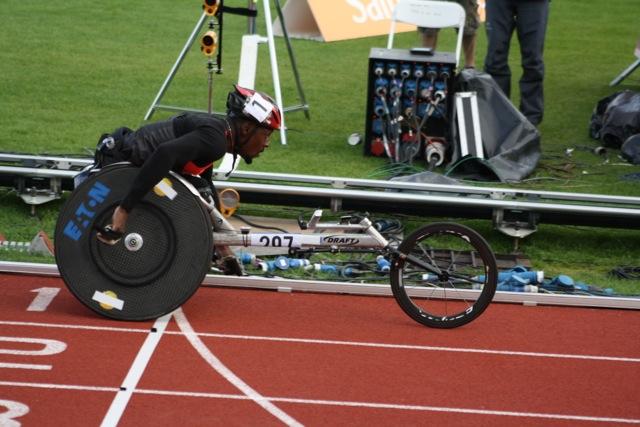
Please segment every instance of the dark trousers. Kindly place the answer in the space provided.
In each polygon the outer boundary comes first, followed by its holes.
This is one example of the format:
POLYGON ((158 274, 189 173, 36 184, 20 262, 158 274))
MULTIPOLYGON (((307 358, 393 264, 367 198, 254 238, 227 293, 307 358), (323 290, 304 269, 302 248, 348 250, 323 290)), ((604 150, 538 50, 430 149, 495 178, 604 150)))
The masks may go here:
POLYGON ((510 96, 511 72, 508 61, 510 42, 515 29, 520 46, 523 73, 519 83, 521 99, 519 110, 536 126, 543 120, 543 86, 544 70, 543 53, 544 41, 548 18, 549 0, 487 0, 486 5, 486 29, 488 41, 488 47, 485 63, 485 71, 490 74, 506 95, 510 96))

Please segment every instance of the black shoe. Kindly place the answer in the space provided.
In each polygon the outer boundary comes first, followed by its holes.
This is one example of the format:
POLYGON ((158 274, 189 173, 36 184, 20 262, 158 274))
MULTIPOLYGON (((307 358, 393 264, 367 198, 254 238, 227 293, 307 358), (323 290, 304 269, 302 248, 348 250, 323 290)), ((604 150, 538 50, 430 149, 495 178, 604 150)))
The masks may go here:
POLYGON ((244 274, 243 266, 242 265, 235 256, 226 256, 217 262, 218 268, 226 275, 232 275, 243 276, 244 274))

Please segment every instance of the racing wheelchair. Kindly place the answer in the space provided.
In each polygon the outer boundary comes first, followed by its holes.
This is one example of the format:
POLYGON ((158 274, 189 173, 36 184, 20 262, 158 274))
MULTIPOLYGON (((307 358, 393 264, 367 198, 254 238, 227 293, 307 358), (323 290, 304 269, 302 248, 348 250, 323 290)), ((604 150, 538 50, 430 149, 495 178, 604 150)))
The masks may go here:
POLYGON ((495 256, 487 242, 478 233, 463 225, 452 223, 432 223, 418 228, 400 242, 389 242, 365 216, 357 223, 321 223, 321 211, 316 211, 301 233, 254 233, 248 227, 238 231, 224 225, 226 221, 211 201, 204 198, 184 177, 172 172, 156 185, 130 213, 126 232, 116 245, 107 245, 97 239, 96 234, 110 222, 113 211, 124 197, 138 169, 127 163, 117 163, 93 172, 70 196, 61 210, 55 230, 55 257, 62 278, 73 295, 86 306, 103 316, 115 319, 136 321, 154 319, 170 312, 179 307, 193 295, 210 269, 215 244, 236 247, 258 246, 315 249, 336 252, 361 251, 382 254, 390 263, 388 275, 393 295, 403 311, 420 324, 437 328, 454 328, 469 323, 483 313, 493 298, 497 283, 497 269, 495 256))

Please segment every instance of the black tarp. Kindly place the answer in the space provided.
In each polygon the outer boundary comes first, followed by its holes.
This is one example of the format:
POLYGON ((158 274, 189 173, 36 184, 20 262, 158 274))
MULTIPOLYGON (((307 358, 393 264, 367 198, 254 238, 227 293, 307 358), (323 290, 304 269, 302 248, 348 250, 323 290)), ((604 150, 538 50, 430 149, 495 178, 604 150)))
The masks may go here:
MULTIPOLYGON (((488 181, 517 182, 529 176, 536 167, 541 156, 540 143, 540 135, 536 127, 527 120, 503 93, 489 74, 466 68, 457 77, 456 90, 464 92, 476 92, 478 104, 481 132, 485 156, 485 160, 474 157, 461 158, 457 142, 453 144, 451 159, 446 175, 455 178, 484 180, 488 181)), ((454 119, 452 128, 453 140, 457 141, 457 130, 454 119)))
POLYGON ((600 100, 596 105, 592 114, 589 129, 590 136, 595 139, 601 140, 605 146, 609 147, 618 148, 630 137, 636 134, 640 133, 640 93, 635 92, 628 90, 615 93, 600 100))
POLYGON ((640 165, 640 133, 630 136, 622 145, 621 148, 621 156, 626 160, 631 163, 635 165, 640 165))

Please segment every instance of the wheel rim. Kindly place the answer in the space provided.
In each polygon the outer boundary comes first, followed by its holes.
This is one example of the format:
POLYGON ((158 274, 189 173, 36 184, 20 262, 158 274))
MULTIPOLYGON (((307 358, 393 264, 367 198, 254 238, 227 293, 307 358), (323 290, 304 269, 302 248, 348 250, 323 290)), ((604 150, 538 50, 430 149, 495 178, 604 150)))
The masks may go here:
POLYGON ((409 236, 399 247, 400 256, 395 260, 392 275, 394 294, 403 309, 418 322, 437 327, 455 327, 470 321, 483 312, 494 294, 495 259, 484 241, 470 229, 447 226, 425 228, 409 236), (424 264, 436 266, 436 272, 430 271, 424 264))

